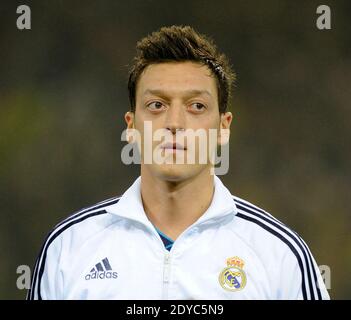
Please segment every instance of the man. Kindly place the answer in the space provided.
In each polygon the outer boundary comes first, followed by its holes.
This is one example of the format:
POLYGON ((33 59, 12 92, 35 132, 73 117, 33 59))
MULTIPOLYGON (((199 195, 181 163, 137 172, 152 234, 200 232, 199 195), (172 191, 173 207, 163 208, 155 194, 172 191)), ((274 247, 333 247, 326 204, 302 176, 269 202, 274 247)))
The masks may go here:
POLYGON ((307 246, 299 236, 268 213, 248 202, 232 195, 213 172, 214 163, 211 157, 215 149, 227 143, 232 114, 227 111, 234 76, 227 59, 208 38, 195 32, 191 27, 172 26, 163 28, 141 40, 137 45, 138 52, 131 70, 128 85, 131 110, 125 114, 130 143, 137 142, 141 157, 141 175, 123 195, 79 211, 56 226, 45 241, 34 270, 31 289, 28 294, 28 299, 329 299, 328 295, 316 264, 307 246), (190 139, 188 133, 203 130, 208 138, 211 130, 216 132, 216 144, 211 146, 210 140, 190 139), (151 124, 152 141, 146 153, 150 130, 145 128, 146 123, 151 124), (201 161, 203 146, 207 147, 205 161, 201 161), (186 161, 192 154, 196 161, 186 161), (155 139, 156 134, 162 135, 163 139, 155 139))

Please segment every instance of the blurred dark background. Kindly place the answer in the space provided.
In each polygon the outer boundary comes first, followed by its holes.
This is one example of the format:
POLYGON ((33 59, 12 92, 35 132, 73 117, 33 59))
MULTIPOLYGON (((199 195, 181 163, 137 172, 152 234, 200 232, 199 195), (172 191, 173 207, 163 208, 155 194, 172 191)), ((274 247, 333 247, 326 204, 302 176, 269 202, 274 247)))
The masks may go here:
POLYGON ((16 288, 16 268, 20 265, 32 266, 48 231, 59 221, 80 208, 124 192, 139 174, 139 168, 124 165, 120 158, 120 150, 126 144, 119 139, 124 126, 123 114, 129 109, 126 85, 128 67, 134 54, 137 40, 165 25, 179 24, 192 26, 200 32, 213 37, 221 50, 228 55, 238 75, 233 101, 234 120, 232 126, 231 153, 229 174, 220 177, 232 192, 264 208, 298 232, 308 244, 319 265, 328 265, 331 269, 331 298, 348 299, 351 295, 351 213, 349 209, 351 178, 350 170, 351 70, 351 1, 345 1, 199 1, 157 1, 151 0, 131 1, 7 1, 0 4, 0 238, 0 299, 24 299, 26 292, 16 288), (330 5, 332 15, 332 29, 321 31, 316 28, 316 8, 321 4, 330 5), (16 7, 22 4, 30 5, 32 15, 32 29, 19 31, 16 26, 16 7))

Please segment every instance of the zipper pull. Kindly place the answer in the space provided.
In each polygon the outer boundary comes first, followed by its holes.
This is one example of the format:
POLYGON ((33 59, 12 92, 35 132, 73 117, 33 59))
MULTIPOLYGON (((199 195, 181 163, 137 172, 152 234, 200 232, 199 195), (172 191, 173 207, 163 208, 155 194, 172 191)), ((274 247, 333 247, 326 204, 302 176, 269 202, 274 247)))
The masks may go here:
POLYGON ((168 282, 169 281, 170 265, 170 254, 168 253, 166 253, 164 259, 164 269, 163 280, 164 282, 168 282))

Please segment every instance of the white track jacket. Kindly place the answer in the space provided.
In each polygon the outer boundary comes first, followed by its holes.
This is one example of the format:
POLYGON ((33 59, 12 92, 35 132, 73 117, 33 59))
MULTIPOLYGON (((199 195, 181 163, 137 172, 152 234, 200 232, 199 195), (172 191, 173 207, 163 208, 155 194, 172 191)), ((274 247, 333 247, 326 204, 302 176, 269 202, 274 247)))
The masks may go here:
POLYGON ((160 236, 144 212, 140 191, 141 177, 138 177, 131 187, 121 196, 102 202, 78 212, 59 223, 48 235, 37 260, 33 274, 31 288, 28 292, 27 299, 218 299, 330 299, 316 263, 309 249, 300 236, 268 213, 254 205, 231 194, 218 177, 214 175, 215 187, 214 195, 210 206, 200 218, 183 232, 175 241, 170 251, 166 250, 160 236))

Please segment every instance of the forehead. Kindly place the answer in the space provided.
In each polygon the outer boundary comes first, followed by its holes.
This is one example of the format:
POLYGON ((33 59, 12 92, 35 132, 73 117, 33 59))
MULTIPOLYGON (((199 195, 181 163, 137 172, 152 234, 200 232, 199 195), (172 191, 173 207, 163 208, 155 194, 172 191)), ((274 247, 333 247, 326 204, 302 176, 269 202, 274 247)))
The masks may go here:
POLYGON ((164 63, 152 64, 145 68, 139 79, 137 86, 136 95, 142 95, 145 91, 154 89, 177 93, 185 92, 191 90, 208 90, 213 98, 217 98, 217 91, 216 80, 207 66, 193 62, 168 62, 164 63))

